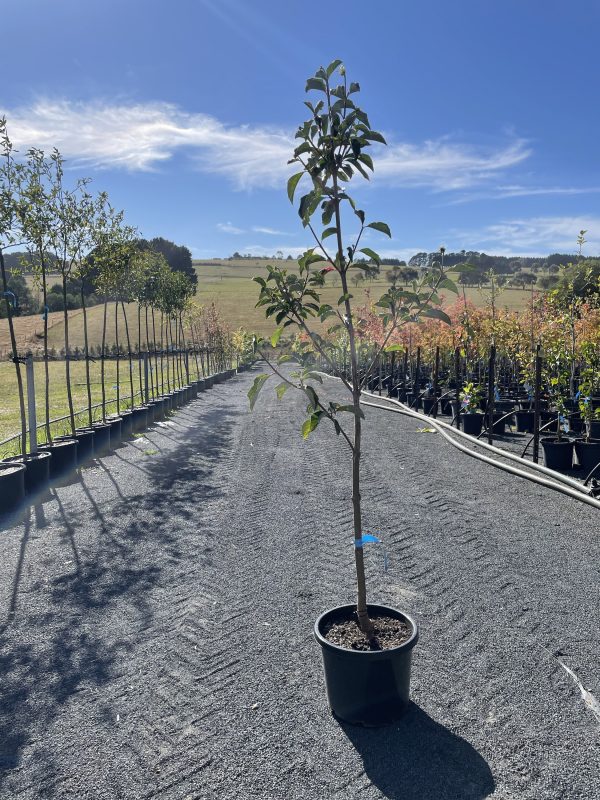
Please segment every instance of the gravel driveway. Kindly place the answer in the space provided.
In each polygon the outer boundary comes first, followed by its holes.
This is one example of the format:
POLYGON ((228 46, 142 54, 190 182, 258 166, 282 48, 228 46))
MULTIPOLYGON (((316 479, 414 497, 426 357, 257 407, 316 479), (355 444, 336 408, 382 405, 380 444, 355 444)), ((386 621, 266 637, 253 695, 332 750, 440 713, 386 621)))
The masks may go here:
POLYGON ((306 443, 298 436, 304 402, 289 395, 279 404, 267 386, 251 415, 245 399, 253 374, 243 374, 203 394, 176 415, 88 468, 0 529, 0 799, 11 798, 277 800, 344 798, 556 800, 600 798, 600 724, 564 663, 592 695, 600 699, 600 515, 592 509, 463 456, 433 434, 416 432, 419 424, 395 414, 366 409, 364 488, 365 531, 379 534, 385 544, 368 546, 370 599, 404 608, 419 620, 422 635, 413 657, 413 707, 396 727, 368 731, 338 724, 326 708, 319 653, 311 632, 315 617, 326 607, 353 599, 353 560, 348 458, 342 443, 324 424, 306 443))

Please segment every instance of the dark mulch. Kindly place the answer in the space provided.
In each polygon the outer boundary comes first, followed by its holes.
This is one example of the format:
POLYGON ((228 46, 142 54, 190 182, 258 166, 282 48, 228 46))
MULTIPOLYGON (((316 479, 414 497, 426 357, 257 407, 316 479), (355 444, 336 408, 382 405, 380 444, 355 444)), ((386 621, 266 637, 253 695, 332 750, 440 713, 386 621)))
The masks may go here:
POLYGON ((323 636, 331 643, 344 648, 360 651, 375 650, 385 650, 399 646, 409 639, 412 634, 411 626, 396 618, 384 616, 371 616, 375 632, 375 638, 370 644, 359 627, 355 618, 332 622, 324 626, 323 636))

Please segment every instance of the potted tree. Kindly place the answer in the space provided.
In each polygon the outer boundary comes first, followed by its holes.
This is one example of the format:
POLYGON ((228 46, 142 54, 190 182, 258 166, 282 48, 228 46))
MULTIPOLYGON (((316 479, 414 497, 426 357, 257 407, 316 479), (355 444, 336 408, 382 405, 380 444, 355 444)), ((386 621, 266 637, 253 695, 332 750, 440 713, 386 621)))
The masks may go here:
POLYGON ((597 352, 591 352, 590 356, 596 361, 596 366, 588 366, 581 372, 578 396, 578 406, 585 428, 584 436, 575 440, 575 450, 579 464, 588 475, 600 462, 600 439, 592 437, 593 424, 596 420, 600 420, 600 409, 594 410, 592 398, 594 394, 594 389, 599 379, 598 362, 597 352))
POLYGON ((483 395, 481 387, 473 382, 467 382, 463 387, 459 395, 462 411, 461 416, 463 431, 471 435, 478 436, 481 434, 483 422, 483 413, 481 409, 481 403, 483 395))
POLYGON ((439 286, 455 290, 438 262, 411 290, 391 286, 376 303, 386 334, 374 357, 361 369, 359 365, 357 335, 361 323, 352 303, 349 281, 365 266, 360 254, 379 264, 379 256, 368 247, 359 247, 363 236, 374 231, 391 236, 385 222, 367 222, 365 212, 358 207, 345 189, 357 173, 367 178, 374 165, 368 150, 372 143, 386 144, 383 135, 372 129, 367 114, 355 104, 360 85, 348 82, 343 64, 338 59, 308 79, 305 90, 317 92, 318 101, 306 103, 311 115, 295 133, 299 142, 290 161, 302 168, 288 180, 288 197, 293 202, 297 186, 304 178, 309 190, 300 198, 298 212, 304 227, 314 237, 315 247, 306 251, 298 261, 298 273, 278 266, 268 266, 268 276, 255 278, 260 287, 258 304, 278 326, 270 341, 275 347, 284 329, 293 325, 305 334, 304 347, 297 349, 298 368, 291 371, 282 366, 290 354, 271 360, 265 354, 263 340, 256 339, 257 352, 269 365, 271 371, 257 376, 248 394, 251 408, 272 373, 281 380, 275 389, 279 398, 292 388, 308 399, 307 417, 301 428, 305 439, 326 419, 331 423, 351 457, 354 556, 357 592, 356 603, 346 603, 323 613, 315 623, 315 636, 322 649, 328 700, 335 715, 351 723, 373 725, 391 722, 399 716, 408 704, 411 652, 418 639, 417 623, 405 612, 368 602, 363 548, 376 538, 363 531, 360 482, 362 429, 361 390, 370 378, 379 355, 390 350, 389 339, 401 325, 427 315, 450 321, 436 305, 439 286), (350 357, 348 372, 338 369, 322 336, 312 329, 314 319, 331 323, 330 334, 342 329, 348 334, 350 357), (341 382, 342 402, 320 395, 322 377, 315 369, 313 351, 341 382), (329 271, 340 279, 342 292, 336 307, 322 302, 320 290, 329 271), (357 235, 349 242, 344 240, 347 219, 357 220, 357 235), (346 414, 352 422, 351 431, 344 428, 346 414), (317 211, 324 229, 318 233, 317 211), (331 84, 337 74, 341 81, 331 84))

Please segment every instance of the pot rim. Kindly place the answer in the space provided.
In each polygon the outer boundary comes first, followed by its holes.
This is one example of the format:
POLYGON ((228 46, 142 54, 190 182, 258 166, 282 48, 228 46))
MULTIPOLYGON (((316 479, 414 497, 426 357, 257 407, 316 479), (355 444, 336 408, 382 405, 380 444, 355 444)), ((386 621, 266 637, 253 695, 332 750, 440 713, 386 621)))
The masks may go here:
POLYGON ((1 463, 12 462, 25 464, 28 462, 32 462, 38 460, 44 460, 51 457, 51 453, 46 450, 39 450, 34 453, 26 453, 25 455, 9 456, 1 463))
POLYGON ((15 462, 7 463, 7 461, 0 461, 0 478, 4 475, 11 475, 15 474, 19 472, 24 472, 26 468, 25 464, 21 462, 15 462))
POLYGON ((385 658, 396 653, 411 651, 418 642, 419 630, 416 621, 409 615, 393 607, 371 603, 367 604, 368 613, 387 612, 393 612, 390 616, 403 619, 409 623, 412 628, 412 634, 406 641, 395 647, 377 651, 366 650, 362 651, 345 648, 328 641, 321 633, 320 628, 326 617, 341 611, 353 610, 357 607, 354 603, 348 603, 328 609, 317 618, 314 627, 314 635, 321 647, 335 653, 345 654, 351 657, 378 659, 385 658))

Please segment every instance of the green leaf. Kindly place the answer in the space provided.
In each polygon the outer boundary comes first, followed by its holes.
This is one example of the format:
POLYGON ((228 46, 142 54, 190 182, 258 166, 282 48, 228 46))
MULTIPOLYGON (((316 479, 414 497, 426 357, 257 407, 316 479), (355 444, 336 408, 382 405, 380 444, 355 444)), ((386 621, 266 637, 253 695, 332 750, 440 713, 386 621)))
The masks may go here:
POLYGON ((318 397, 313 387, 307 385, 304 390, 306 394, 309 399, 312 409, 316 410, 319 404, 318 397))
POLYGON ((381 232, 385 234, 391 238, 391 233, 389 227, 386 223, 382 222, 370 222, 366 227, 374 229, 381 232))
POLYGON ((458 289, 455 284, 452 280, 448 278, 444 278, 438 285, 438 289, 446 289, 458 295, 458 289))
POLYGON ((372 260, 379 264, 380 264, 381 260, 379 256, 376 252, 366 246, 358 251, 368 256, 372 260))
POLYGON ((285 393, 290 387, 290 384, 284 381, 276 386, 275 389, 277 396, 278 400, 281 400, 285 393))
POLYGON ((271 337, 270 342, 271 340, 271 345, 274 349, 277 346, 278 342, 283 331, 283 327, 279 327, 273 334, 271 337))
POLYGON ((264 373, 257 376, 254 381, 252 386, 247 394, 250 404, 250 408, 251 412, 253 409, 259 394, 270 375, 264 373))
POLYGON ((384 348, 384 352, 397 352, 404 351, 404 348, 405 349, 403 345, 395 344, 391 344, 393 345, 389 345, 384 348))
POLYGON ((327 75, 328 79, 333 73, 342 63, 341 59, 336 59, 330 63, 326 70, 327 75))
POLYGON ((358 83, 356 82, 351 82, 348 90, 348 94, 351 94, 355 92, 359 92, 360 91, 360 87, 358 83))
POLYGON ((365 219, 365 214, 363 210, 358 209, 354 212, 361 222, 362 225, 364 225, 365 219))
POLYGON ((314 77, 308 79, 306 84, 305 91, 316 90, 326 92, 326 86, 325 82, 322 78, 318 78, 314 77))
POLYGON ((293 202, 294 194, 298 183, 302 177, 304 173, 300 172, 290 177, 287 184, 287 191, 290 202, 294 203, 293 202))
POLYGON ((367 139, 373 141, 379 142, 385 145, 387 143, 384 137, 379 133, 375 131, 367 131, 369 132, 364 132, 363 136, 367 139))
POLYGON ((451 326, 452 322, 448 315, 440 309, 436 308, 430 308, 423 312, 423 316, 437 319, 442 321, 451 326))
POLYGON ((322 240, 336 233, 337 233, 337 227, 330 227, 323 231, 322 236, 322 240))

